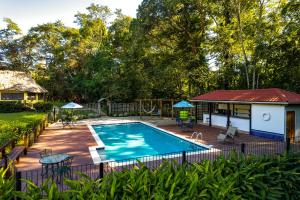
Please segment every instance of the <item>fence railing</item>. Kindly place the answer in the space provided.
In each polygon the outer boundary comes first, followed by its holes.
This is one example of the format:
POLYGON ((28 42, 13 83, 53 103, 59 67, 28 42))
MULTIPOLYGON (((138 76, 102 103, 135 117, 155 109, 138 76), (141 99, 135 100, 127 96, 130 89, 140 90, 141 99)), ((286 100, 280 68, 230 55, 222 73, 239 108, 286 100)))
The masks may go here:
POLYGON ((144 165, 152 170, 157 169, 164 160, 175 161, 178 163, 200 163, 204 160, 209 160, 213 161, 221 156, 227 159, 234 151, 237 156, 273 156, 282 155, 286 153, 291 153, 300 152, 300 143, 291 143, 289 138, 285 141, 287 142, 275 141, 251 142, 221 147, 222 148, 201 149, 190 151, 175 152, 171 153, 157 155, 147 156, 131 159, 122 160, 105 162, 105 161, 99 164, 87 164, 72 166, 69 173, 65 175, 50 174, 49 177, 42 176, 42 169, 26 171, 16 171, 16 189, 24 191, 27 190, 27 183, 20 180, 24 179, 28 180, 39 186, 46 182, 47 179, 51 179, 52 181, 56 182, 61 191, 68 189, 64 182, 64 178, 73 180, 77 180, 81 178, 80 173, 86 174, 92 179, 98 179, 104 177, 106 174, 117 171, 129 170, 136 166, 144 165))
MULTIPOLYGON (((88 103, 86 104, 82 104, 83 108, 77 109, 72 109, 72 115, 78 117, 78 119, 83 119, 99 117, 105 115, 106 115, 106 111, 102 111, 106 108, 104 106, 100 107, 98 103, 88 103)), ((65 109, 63 109, 59 107, 55 106, 48 114, 49 121, 54 122, 58 121, 60 120, 62 115, 66 115, 67 112, 71 110, 65 109)))

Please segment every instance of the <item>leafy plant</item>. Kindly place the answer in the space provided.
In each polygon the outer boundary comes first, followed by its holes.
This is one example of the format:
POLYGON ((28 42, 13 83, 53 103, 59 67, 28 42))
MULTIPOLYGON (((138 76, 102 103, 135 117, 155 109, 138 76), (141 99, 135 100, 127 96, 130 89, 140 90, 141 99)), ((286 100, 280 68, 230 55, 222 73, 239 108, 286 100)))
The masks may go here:
POLYGON ((14 177, 7 178, 6 174, 9 169, 10 168, 4 169, 5 168, 0 168, 0 200, 7 200, 14 199, 13 193, 14 191, 15 181, 14 177))
POLYGON ((174 161, 164 161, 158 168, 151 170, 141 163, 131 169, 106 174, 102 179, 93 180, 89 176, 82 174, 80 180, 64 180, 69 189, 61 193, 55 183, 46 182, 40 187, 35 186, 32 182, 25 181, 30 184, 27 193, 17 192, 17 196, 26 199, 128 199, 300 199, 300 169, 299 164, 300 154, 271 157, 243 157, 234 153, 228 158, 221 157, 215 161, 206 160, 201 163, 186 164, 182 165, 178 164, 174 161))

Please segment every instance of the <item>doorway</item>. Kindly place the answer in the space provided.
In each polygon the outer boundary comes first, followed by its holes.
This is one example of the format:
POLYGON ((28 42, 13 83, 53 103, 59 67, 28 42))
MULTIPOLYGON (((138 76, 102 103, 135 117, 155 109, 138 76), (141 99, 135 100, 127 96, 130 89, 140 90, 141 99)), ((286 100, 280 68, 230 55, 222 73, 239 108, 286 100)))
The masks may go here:
POLYGON ((292 142, 294 142, 295 136, 295 111, 287 111, 286 114, 286 136, 291 139, 289 140, 292 142))

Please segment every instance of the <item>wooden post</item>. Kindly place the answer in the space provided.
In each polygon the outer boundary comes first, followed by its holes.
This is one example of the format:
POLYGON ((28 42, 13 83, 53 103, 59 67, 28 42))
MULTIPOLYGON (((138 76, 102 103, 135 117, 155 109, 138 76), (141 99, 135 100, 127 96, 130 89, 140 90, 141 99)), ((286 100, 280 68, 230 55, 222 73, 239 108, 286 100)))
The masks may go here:
POLYGON ((230 109, 230 105, 228 102, 227 107, 227 129, 230 125, 230 114, 231 116, 230 109))
POLYGON ((53 111, 53 122, 57 121, 56 120, 56 110, 54 106, 53 111))
POLYGON ((142 117, 142 110, 141 112, 142 108, 142 101, 140 99, 139 101, 140 107, 139 105, 140 118, 142 117))
POLYGON ((195 104, 195 121, 197 125, 198 117, 198 102, 195 102, 196 106, 195 104))
POLYGON ((174 109, 173 108, 174 100, 172 98, 171 103, 171 114, 172 120, 174 117, 174 109))
MULTIPOLYGON (((46 119, 44 119, 43 122, 43 130, 45 130, 46 124, 46 119)), ((41 131, 41 133, 42 133, 42 132, 41 131)))
POLYGON ((249 132, 251 135, 252 123, 252 113, 251 115, 252 109, 252 104, 250 104, 249 117, 249 132))
MULTIPOLYGON (((149 111, 153 110, 152 109, 152 98, 150 101, 150 110, 149 111)), ((151 112, 150 115, 152 118, 152 113, 154 112, 151 112)))
POLYGON ((107 101, 108 111, 108 115, 111 116, 112 116, 112 101, 107 101))
POLYGON ((8 165, 8 159, 6 153, 6 147, 8 143, 6 143, 3 147, 2 145, 1 155, 2 153, 2 158, 4 161, 4 169, 6 169, 8 165))
POLYGON ((1 152, 2 159, 4 159, 6 155, 6 148, 7 147, 3 146, 1 152))
POLYGON ((28 134, 26 133, 23 137, 25 149, 24 152, 25 156, 27 154, 28 144, 28 134))
POLYGON ((16 145, 16 140, 13 139, 11 142, 11 149, 14 149, 16 145))
POLYGON ((212 119, 211 121, 212 117, 212 103, 211 102, 208 104, 209 108, 209 126, 212 126, 212 121, 211 123, 212 119))
POLYGON ((162 117, 163 105, 162 99, 160 99, 160 117, 162 117))
POLYGON ((36 142, 37 134, 38 136, 39 132, 38 127, 41 125, 38 126, 33 128, 32 133, 33 131, 34 137, 33 143, 36 142))

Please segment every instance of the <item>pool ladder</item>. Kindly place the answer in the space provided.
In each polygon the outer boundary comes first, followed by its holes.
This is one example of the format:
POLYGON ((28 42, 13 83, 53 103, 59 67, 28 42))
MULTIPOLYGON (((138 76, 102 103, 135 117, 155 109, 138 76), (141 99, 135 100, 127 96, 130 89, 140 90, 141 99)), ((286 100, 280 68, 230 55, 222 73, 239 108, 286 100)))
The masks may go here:
POLYGON ((198 141, 200 135, 200 139, 202 140, 202 133, 200 132, 195 132, 197 131, 193 132, 190 138, 191 139, 193 139, 194 135, 195 137, 195 141, 194 139, 195 142, 198 141))

